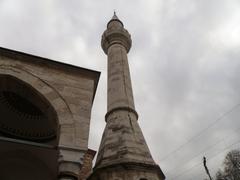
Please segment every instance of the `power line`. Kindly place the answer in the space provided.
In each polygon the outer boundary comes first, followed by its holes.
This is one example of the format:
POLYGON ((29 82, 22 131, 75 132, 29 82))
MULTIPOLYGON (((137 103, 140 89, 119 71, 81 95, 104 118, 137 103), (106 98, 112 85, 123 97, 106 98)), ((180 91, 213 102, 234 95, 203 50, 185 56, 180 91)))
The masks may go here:
POLYGON ((205 128, 194 136, 187 141, 181 145, 176 149, 169 153, 167 155, 160 159, 160 161, 163 161, 168 158, 173 154, 177 152, 183 148, 185 146, 198 137, 199 137, 206 131, 212 127, 220 121, 225 117, 234 111, 239 107, 240 107, 240 103, 238 103, 229 110, 224 113, 219 117, 212 123, 205 128))
MULTIPOLYGON (((185 166, 187 164, 197 157, 203 154, 203 153, 208 151, 223 141, 229 138, 231 136, 226 136, 228 137, 225 137, 221 139, 215 143, 207 147, 203 150, 198 153, 198 154, 194 156, 189 160, 186 162, 185 161, 185 166)), ((182 164, 180 165, 179 165, 170 170, 170 172, 174 172, 177 168, 181 166, 182 168, 182 164)), ((233 131, 239 131, 240 129, 240 128, 238 128, 233 131)))
MULTIPOLYGON (((174 179, 183 175, 190 171, 194 168, 202 163, 201 161, 200 163, 198 163, 189 168, 185 170, 179 174, 178 174, 171 178, 169 179, 174 179)), ((239 140, 235 142, 226 147, 221 151, 217 153, 213 156, 207 159, 209 159, 210 160, 217 156, 231 147, 235 145, 240 143, 240 140, 239 140)))

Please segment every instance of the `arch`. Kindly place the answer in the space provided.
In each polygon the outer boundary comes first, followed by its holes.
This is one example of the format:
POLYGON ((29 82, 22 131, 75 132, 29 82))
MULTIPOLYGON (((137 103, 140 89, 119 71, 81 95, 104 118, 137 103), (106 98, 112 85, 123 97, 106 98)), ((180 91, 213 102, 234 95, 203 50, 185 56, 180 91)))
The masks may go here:
POLYGON ((59 135, 60 137, 60 133, 59 131, 60 127, 68 124, 72 124, 73 122, 73 117, 70 109, 64 99, 54 87, 53 87, 45 81, 28 71, 11 66, 7 66, 1 65, 0 68, 0 76, 9 76, 15 78, 20 81, 24 83, 36 91, 39 95, 43 97, 48 101, 55 111, 57 116, 57 122, 58 128, 57 137, 58 141, 61 141, 59 135))
POLYGON ((33 141, 48 141, 52 139, 56 139, 58 123, 57 118, 56 112, 47 100, 40 94, 30 86, 14 77, 9 75, 0 75, 0 113, 2 118, 0 120, 0 132, 6 136, 23 139, 33 141))

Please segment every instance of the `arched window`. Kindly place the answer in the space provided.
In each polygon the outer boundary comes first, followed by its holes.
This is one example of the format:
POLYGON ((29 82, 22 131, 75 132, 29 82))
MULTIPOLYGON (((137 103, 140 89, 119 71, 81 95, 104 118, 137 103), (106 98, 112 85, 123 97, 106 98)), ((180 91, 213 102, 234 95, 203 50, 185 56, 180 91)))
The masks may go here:
POLYGON ((1 114, 0 123, 0 133, 5 136, 14 138, 40 142, 50 140, 56 137, 57 125, 56 114, 54 110, 45 98, 40 95, 35 89, 14 77, 10 76, 0 76, 0 116, 1 114))

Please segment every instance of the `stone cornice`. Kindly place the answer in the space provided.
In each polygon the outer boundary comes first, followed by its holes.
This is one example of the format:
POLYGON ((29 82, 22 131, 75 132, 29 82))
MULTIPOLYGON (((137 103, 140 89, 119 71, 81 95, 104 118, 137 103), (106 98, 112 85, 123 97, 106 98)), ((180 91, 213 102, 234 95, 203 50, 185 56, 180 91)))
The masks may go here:
POLYGON ((111 45, 116 44, 120 44, 125 47, 128 53, 131 47, 132 43, 131 37, 127 30, 123 29, 118 29, 110 30, 108 29, 103 33, 102 38, 101 44, 103 49, 106 55, 107 53, 108 55, 108 49, 111 45))
POLYGON ((137 120, 138 118, 138 114, 135 109, 134 109, 130 107, 126 107, 122 106, 123 107, 117 107, 110 110, 106 113, 105 118, 106 123, 110 114, 116 111, 121 111, 122 110, 130 112, 134 114, 135 114, 137 120))

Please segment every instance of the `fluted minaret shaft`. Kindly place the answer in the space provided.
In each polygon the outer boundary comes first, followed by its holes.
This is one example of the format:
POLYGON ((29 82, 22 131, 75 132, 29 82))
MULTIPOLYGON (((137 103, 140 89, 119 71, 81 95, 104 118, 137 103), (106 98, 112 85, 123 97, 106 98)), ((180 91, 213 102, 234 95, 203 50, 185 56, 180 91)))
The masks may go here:
POLYGON ((108 57, 108 93, 107 95, 108 99, 107 103, 108 107, 108 113, 117 108, 128 108, 133 110, 135 109, 134 104, 130 75, 128 63, 128 59, 127 54, 131 47, 131 38, 129 33, 123 27, 122 23, 115 14, 112 19, 108 24, 107 29, 104 33, 102 37, 102 47, 104 51, 108 57))
POLYGON ((134 110, 135 109, 134 104, 130 75, 128 63, 127 53, 126 48, 121 44, 116 44, 118 43, 111 45, 108 49, 108 100, 108 104, 107 102, 108 108, 108 112, 116 108, 123 107, 130 108, 134 110))
POLYGON ((102 39, 102 47, 108 58, 108 72, 107 113, 105 117, 106 125, 102 138, 93 174, 89 180, 95 180, 99 178, 102 180, 113 180, 119 178, 123 180, 134 180, 137 178, 150 178, 156 180, 160 180, 164 179, 164 176, 158 165, 156 165, 152 157, 137 121, 138 119, 138 115, 135 109, 130 74, 127 54, 130 50, 132 41, 130 35, 116 15, 114 14, 113 18, 108 22, 107 29, 103 34, 102 39), (119 170, 123 166, 135 169, 134 171, 119 170))

